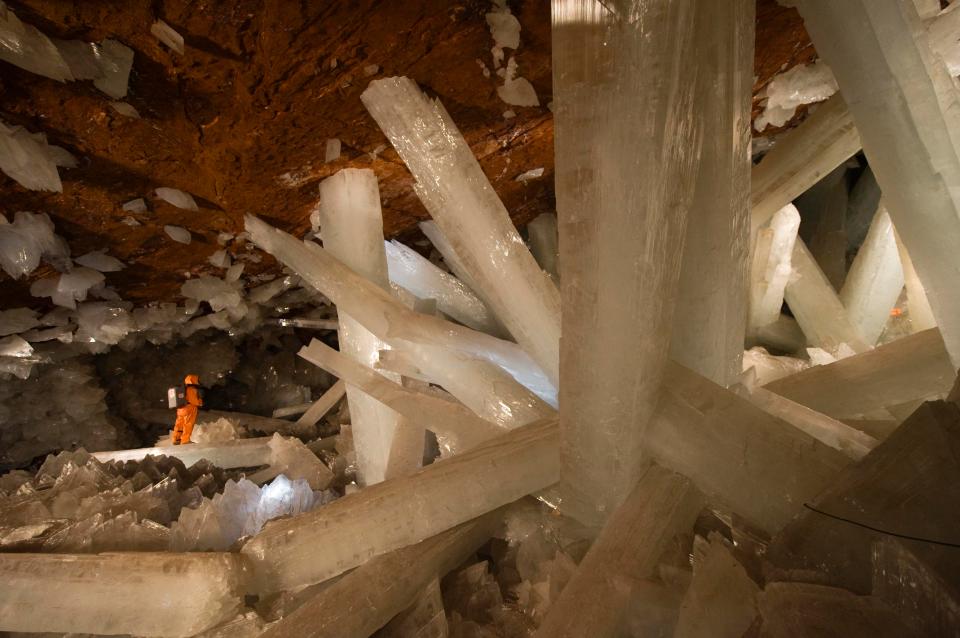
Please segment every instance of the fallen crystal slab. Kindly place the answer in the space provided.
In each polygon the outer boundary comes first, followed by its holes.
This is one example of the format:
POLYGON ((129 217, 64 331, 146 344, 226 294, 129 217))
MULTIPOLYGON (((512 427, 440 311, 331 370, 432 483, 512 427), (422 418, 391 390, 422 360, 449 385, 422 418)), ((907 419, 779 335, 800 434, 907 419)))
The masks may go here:
POLYGON ((385 242, 388 269, 391 281, 408 290, 419 298, 436 300, 438 310, 469 327, 495 336, 504 337, 504 331, 488 307, 462 282, 455 277, 443 271, 418 253, 397 241, 385 242))
POLYGON ((628 584, 653 577, 661 555, 675 535, 689 532, 704 504, 703 498, 686 478, 655 465, 646 468, 636 485, 621 505, 612 513, 569 582, 551 608, 536 634, 537 638, 572 638, 576 636, 620 636, 625 613, 630 606, 639 604, 631 596, 631 588, 628 584))
POLYGON ((426 98, 414 82, 407 78, 397 77, 372 81, 360 98, 416 178, 415 191, 469 270, 472 280, 481 287, 476 290, 490 306, 509 331, 555 383, 559 375, 560 297, 556 287, 538 266, 520 237, 507 212, 466 142, 441 104, 426 98))
POLYGON ((0 630, 15 632, 54 632, 187 637, 207 629, 234 617, 242 605, 247 573, 241 557, 234 554, 182 554, 138 552, 91 555, 55 554, 0 554, 0 576, 5 584, 0 590, 0 630))
POLYGON ((282 636, 309 635, 315 638, 365 638, 373 634, 395 616, 416 601, 420 592, 468 558, 495 533, 500 518, 499 513, 491 513, 416 544, 372 558, 307 600, 304 604, 271 627, 261 638, 278 638, 282 636), (358 613, 355 606, 358 599, 375 603, 364 607, 363 613, 358 613))
POLYGON ((272 452, 269 444, 271 437, 263 437, 206 445, 198 444, 132 449, 93 453, 94 458, 102 462, 117 461, 142 460, 148 456, 170 456, 180 459, 185 465, 190 466, 204 458, 216 466, 223 468, 251 468, 270 464, 272 452))
POLYGON ((183 227, 172 225, 164 225, 164 232, 174 241, 184 244, 190 244, 192 239, 191 233, 183 227))
POLYGON ((178 208, 187 210, 198 211, 199 209, 192 195, 188 193, 178 189, 167 187, 160 187, 155 190, 156 195, 161 199, 178 208))

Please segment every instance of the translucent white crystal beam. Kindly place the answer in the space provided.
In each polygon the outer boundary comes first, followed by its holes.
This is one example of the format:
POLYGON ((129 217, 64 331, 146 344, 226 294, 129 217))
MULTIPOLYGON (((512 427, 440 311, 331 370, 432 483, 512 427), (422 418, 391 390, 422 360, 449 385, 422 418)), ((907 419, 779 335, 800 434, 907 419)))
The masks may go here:
POLYGON ((381 339, 389 343, 394 338, 440 346, 473 354, 502 367, 518 381, 542 397, 556 397, 556 390, 540 369, 521 348, 517 345, 432 316, 417 313, 405 306, 387 292, 358 275, 316 244, 303 242, 251 216, 246 217, 246 226, 255 243, 301 276, 307 284, 319 291, 341 309, 347 312, 381 339))
POLYGON ((314 425, 320 421, 343 397, 346 391, 346 385, 342 380, 338 380, 335 384, 328 389, 323 395, 308 408, 298 420, 297 423, 305 425, 314 425))
POLYGON ((46 632, 185 637, 194 635, 232 618, 242 606, 247 574, 242 557, 225 553, 166 553, 139 552, 90 555, 64 554, 0 554, 0 630, 12 632, 46 632))
POLYGON ((260 638, 279 638, 289 636, 310 636, 314 638, 367 638, 415 601, 419 593, 432 582, 463 562, 496 532, 500 517, 496 511, 473 521, 468 522, 419 543, 372 558, 319 592, 293 612, 269 628, 260 638))
MULTIPOLYGON (((320 212, 321 234, 325 250, 352 270, 383 290, 389 290, 388 269, 383 237, 383 222, 376 175, 369 169, 343 169, 320 183, 320 212)), ((350 409, 360 482, 367 485, 384 480, 388 458, 396 429, 404 426, 401 416, 351 383, 347 383, 347 398, 350 409)), ((338 312, 340 349, 345 355, 372 369, 380 350, 388 347, 345 309, 338 312)), ((399 376, 388 373, 382 373, 395 382, 399 382, 399 376)))
POLYGON ((418 226, 440 254, 452 273, 471 290, 487 303, 489 308, 489 304, 484 298, 484 292, 470 274, 469 270, 455 251, 449 240, 445 236, 433 220, 419 222, 418 226))
POLYGON ((936 327, 936 321, 924 288, 911 259, 895 229, 894 233, 903 271, 907 296, 907 306, 913 331, 917 332, 931 328, 936 327))
POLYGON ((911 2, 880 3, 858 0, 836 3, 819 0, 803 0, 796 3, 820 55, 831 65, 863 141, 864 151, 883 193, 884 203, 917 268, 955 368, 960 364, 960 269, 960 113, 956 107, 960 95, 942 59, 932 53, 924 26, 911 2))
POLYGON ((773 215, 769 222, 758 230, 754 239, 754 249, 752 254, 749 321, 749 334, 753 335, 761 328, 778 320, 781 314, 785 289, 792 272, 791 262, 800 222, 800 215, 795 206, 789 203, 773 215))
POLYGON ((842 96, 838 93, 816 107, 813 113, 796 128, 782 135, 776 144, 752 170, 751 199, 752 215, 752 229, 754 233, 776 213, 861 149, 859 134, 842 96))
POLYGON ((555 282, 559 281, 559 241, 557 221, 557 216, 552 213, 543 213, 528 223, 527 228, 531 252, 542 269, 550 275, 555 282))
POLYGON ((645 470, 632 492, 611 516, 557 600, 552 604, 535 637, 540 638, 576 638, 584 637, 611 638, 622 635, 625 612, 632 603, 632 595, 635 583, 655 576, 658 561, 674 536, 690 530, 704 505, 703 497, 688 479, 653 464, 645 470))
POLYGON ((242 439, 214 444, 194 444, 182 446, 170 446, 132 449, 93 453, 94 457, 102 462, 117 461, 141 460, 151 455, 156 456, 164 455, 179 458, 187 467, 202 459, 206 459, 220 468, 253 467, 270 464, 271 450, 269 446, 270 436, 260 438, 242 439))
POLYGON ((846 310, 835 291, 801 239, 797 238, 794 247, 791 258, 793 274, 785 289, 785 299, 810 344, 829 350, 834 350, 841 344, 845 343, 855 351, 862 352, 869 347, 851 323, 846 310))
POLYGON ((750 231, 749 191, 750 187, 751 101, 753 81, 755 5, 747 0, 729 0, 725 2, 705 2, 698 6, 696 19, 698 56, 696 79, 696 101, 703 124, 703 142, 698 175, 688 218, 670 351, 673 360, 694 370, 726 388, 740 376, 748 305, 748 266, 750 231))
POLYGON ((694 113, 694 81, 678 81, 694 63, 694 2, 684 1, 667 3, 625 2, 622 18, 598 0, 553 1, 553 68, 556 183, 563 306, 561 413, 563 436, 563 510, 588 524, 597 524, 613 511, 634 486, 642 468, 641 434, 654 410, 668 353, 687 215, 694 188, 701 139, 694 113))
POLYGON ((904 277, 892 224, 885 208, 881 205, 878 209, 870 226, 865 240, 851 266, 839 295, 851 322, 858 333, 867 344, 872 345, 877 342, 904 287, 904 277))
POLYGON ((478 417, 462 405, 406 387, 334 350, 318 340, 312 340, 309 346, 302 348, 298 354, 305 359, 339 377, 347 383, 348 389, 351 385, 361 389, 373 399, 381 402, 412 422, 421 424, 446 439, 451 439, 451 448, 458 451, 473 447, 482 441, 497 436, 502 431, 492 423, 478 417))
POLYGON ((395 240, 385 243, 390 281, 408 290, 421 299, 435 299, 439 310, 454 319, 474 329, 501 337, 507 336, 490 310, 466 285, 455 277, 445 272, 413 250, 395 240))
POLYGON ((319 509, 291 519, 273 521, 242 547, 241 554, 250 560, 254 570, 256 590, 262 593, 279 591, 323 581, 360 565, 375 556, 420 542, 554 483, 559 476, 557 420, 547 420, 517 428, 462 454, 433 463, 413 475, 385 481, 349 495, 319 509))
POLYGON ((520 237, 506 210, 456 126, 439 101, 427 99, 412 80, 400 76, 372 81, 360 98, 415 177, 415 190, 432 217, 454 248, 499 319, 555 384, 559 376, 560 296, 554 284, 539 267, 520 237))
POLYGON ((944 396, 951 389, 956 377, 938 330, 934 328, 880 346, 873 350, 840 360, 825 366, 816 366, 766 385, 767 389, 836 419, 853 418, 870 413, 885 406, 901 404, 910 401, 944 396))

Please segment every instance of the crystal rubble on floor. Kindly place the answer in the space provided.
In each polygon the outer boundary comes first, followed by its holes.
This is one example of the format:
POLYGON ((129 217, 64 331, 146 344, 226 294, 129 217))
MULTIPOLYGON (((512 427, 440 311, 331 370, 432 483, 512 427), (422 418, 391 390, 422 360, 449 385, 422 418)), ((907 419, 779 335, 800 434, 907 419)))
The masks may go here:
POLYGON ((489 362, 461 352, 452 351, 439 347, 420 345, 407 342, 398 342, 394 350, 380 352, 378 366, 441 386, 477 415, 504 428, 510 428, 537 420, 555 414, 555 410, 528 389, 518 383, 505 371, 489 362))
POLYGON ((841 422, 781 396, 756 384, 756 373, 749 370, 743 377, 742 382, 732 387, 733 391, 766 412, 787 422, 828 446, 843 452, 852 459, 859 460, 879 443, 875 438, 841 422))
POLYGON ((724 3, 706 3, 697 12, 697 44, 700 57, 695 82, 695 103, 711 105, 696 116, 702 120, 702 145, 699 170, 688 215, 669 355, 673 360, 694 370, 724 387, 734 384, 742 372, 742 357, 748 304, 750 237, 749 185, 750 181, 750 114, 753 77, 755 7, 744 0, 731 0, 724 3))
POLYGON ((715 532, 710 534, 709 541, 698 538, 702 543, 699 553, 695 542, 695 555, 693 563, 693 577, 684 597, 674 634, 674 638, 690 638, 711 636, 717 638, 739 638, 744 636, 758 614, 756 599, 760 589, 734 555, 728 541, 715 532))
POLYGON ((950 390, 956 377, 938 330, 933 328, 825 366, 817 366, 764 385, 767 389, 836 419, 861 418, 865 415, 875 414, 883 408, 913 401, 945 396, 950 390))
MULTIPOLYGON (((389 290, 389 278, 383 231, 383 221, 376 175, 369 169, 343 169, 320 183, 320 224, 324 249, 346 266, 383 290, 389 290)), ((393 440, 398 428, 408 427, 405 417, 369 395, 348 379, 347 386, 347 399, 350 409, 361 484, 370 485, 384 480, 387 463, 393 440)), ((338 309, 340 348, 344 355, 372 369, 380 350, 389 347, 345 309, 338 309)), ((382 375, 395 384, 401 380, 397 375, 382 370, 382 375)), ((410 461, 412 468, 419 467, 422 455, 410 461)))
POLYGON ((247 574, 242 558, 234 554, 181 554, 139 552, 94 555, 0 554, 0 576, 5 584, 0 590, 0 630, 15 632, 82 632, 100 634, 131 634, 139 636, 190 636, 233 618, 241 607, 247 574))
MULTIPOLYGON (((696 46, 693 2, 663 5, 629 1, 623 8, 630 18, 615 15, 600 2, 571 3, 553 2, 553 67, 557 209, 559 220, 563 325, 561 403, 564 511, 586 523, 599 524, 628 495, 643 468, 641 436, 657 404, 663 367, 667 360, 682 254, 684 232, 699 163, 702 120, 694 109, 695 82, 676 82, 677 70, 691 64, 696 46), (643 313, 645 329, 635 330, 636 313, 643 313)), ((697 101, 697 110, 711 101, 697 101)))
POLYGON ((316 244, 301 241, 248 215, 246 225, 256 243, 302 277, 304 282, 328 298, 340 309, 347 312, 373 333, 386 342, 397 339, 438 346, 479 356, 503 368, 518 381, 546 400, 555 402, 556 391, 536 364, 517 345, 438 318, 414 312, 391 295, 345 266, 316 244))
POLYGON ((256 535, 267 521, 283 516, 294 516, 315 509, 336 499, 335 492, 313 490, 305 479, 292 480, 282 473, 269 483, 259 487, 249 480, 228 481, 222 492, 205 499, 194 508, 184 508, 170 529, 170 550, 195 552, 212 551, 228 551, 239 538, 256 535))
POLYGON ((371 558, 308 600, 303 605, 271 627, 262 638, 296 635, 309 635, 318 638, 366 638, 412 604, 420 593, 436 579, 460 564, 493 535, 500 520, 500 512, 492 512, 474 520, 470 521, 414 544, 371 558))
POLYGON ((362 390, 374 400, 381 402, 395 411, 411 423, 417 423, 429 429, 443 439, 443 446, 451 452, 459 452, 474 447, 481 442, 501 434, 502 430, 496 425, 477 416, 464 406, 402 385, 383 376, 314 339, 299 352, 300 356, 346 381, 348 389, 352 385, 362 390))
MULTIPOLYGON (((768 559, 777 573, 801 574, 815 569, 817 582, 842 587, 858 593, 869 593, 872 589, 871 545, 885 535, 831 517, 841 517, 878 529, 919 538, 948 542, 955 541, 956 523, 952 504, 960 497, 960 472, 956 460, 960 446, 960 409, 953 403, 935 401, 925 403, 884 441, 859 463, 848 468, 814 501, 813 506, 827 515, 814 511, 806 512, 781 531, 770 544, 768 559)), ((905 546, 954 588, 959 583, 960 559, 954 549, 929 542, 904 540, 905 546)))
POLYGON ((30 133, 22 126, 12 126, 0 121, 0 170, 26 188, 32 190, 62 192, 62 186, 57 167, 75 168, 78 162, 71 154, 61 147, 48 144, 44 132, 30 133))
POLYGON ((385 243, 386 253, 390 277, 390 281, 408 290, 418 297, 424 299, 435 299, 439 310, 445 314, 471 328, 499 337, 506 337, 505 332, 487 306, 462 282, 455 277, 443 271, 418 253, 394 240, 385 243))
POLYGON ((838 295, 802 240, 798 238, 795 243, 791 259, 793 274, 785 289, 785 300, 811 345, 834 351, 844 343, 857 352, 862 352, 869 347, 854 327, 838 295))
POLYGON ((751 185, 752 228, 754 233, 762 226, 779 210, 805 192, 824 176, 861 150, 859 134, 841 94, 837 93, 819 106, 813 113, 798 126, 779 137, 777 143, 752 170, 751 185))
POLYGON ((556 214, 551 213, 543 213, 526 224, 531 252, 539 265, 555 282, 559 283, 559 239, 556 214))
POLYGON ((855 329, 868 345, 876 344, 901 293, 904 286, 904 277, 893 229, 889 216, 882 204, 877 210, 866 237, 851 266, 839 296, 855 329))
POLYGON ((409 78, 398 77, 372 81, 360 98, 396 149, 417 180, 414 187, 421 200, 470 273, 471 279, 479 288, 475 289, 528 354, 540 365, 554 384, 559 376, 560 296, 555 286, 539 267, 520 237, 505 208, 484 174, 472 152, 443 106, 437 101, 429 100, 409 78))
POLYGON ((832 66, 864 143, 864 151, 883 193, 885 205, 919 272, 955 368, 960 362, 960 293, 955 285, 960 264, 960 201, 956 192, 960 181, 960 155, 958 151, 960 122, 951 105, 957 101, 957 89, 942 60, 932 52, 922 24, 914 8, 908 5, 880 5, 859 0, 837 4, 803 1, 796 3, 820 54, 832 66))
POLYGON ((322 581, 362 564, 375 556, 417 543, 556 482, 559 475, 557 452, 557 428, 555 420, 535 423, 513 430, 462 454, 433 463, 411 476, 394 479, 368 487, 317 510, 296 518, 272 522, 240 549, 250 561, 256 576, 256 590, 261 593, 275 592, 322 581), (395 525, 398 519, 410 524, 395 525), (323 553, 315 551, 318 546, 324 547, 323 553))
POLYGON ((704 504, 702 497, 686 478, 654 465, 645 469, 635 487, 620 506, 611 515, 570 581, 543 621, 536 636, 546 638, 584 636, 611 637, 620 635, 625 613, 630 606, 638 603, 631 598, 632 583, 653 577, 660 557, 673 536, 690 530, 704 504))
POLYGON ((751 278, 748 323, 748 337, 755 338, 760 329, 778 320, 781 314, 785 289, 792 273, 791 259, 800 223, 800 214, 792 204, 788 204, 773 215, 769 222, 757 230, 751 257, 751 278))

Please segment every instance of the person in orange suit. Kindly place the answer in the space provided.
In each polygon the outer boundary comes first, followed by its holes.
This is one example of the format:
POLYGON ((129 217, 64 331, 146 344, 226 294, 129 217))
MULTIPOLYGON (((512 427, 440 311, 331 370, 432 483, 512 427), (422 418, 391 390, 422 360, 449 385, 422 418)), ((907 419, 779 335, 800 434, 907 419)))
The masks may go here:
POLYGON ((173 445, 190 444, 190 439, 199 409, 203 404, 198 391, 200 384, 198 375, 192 374, 185 377, 184 382, 187 405, 177 408, 177 415, 173 433, 173 445))

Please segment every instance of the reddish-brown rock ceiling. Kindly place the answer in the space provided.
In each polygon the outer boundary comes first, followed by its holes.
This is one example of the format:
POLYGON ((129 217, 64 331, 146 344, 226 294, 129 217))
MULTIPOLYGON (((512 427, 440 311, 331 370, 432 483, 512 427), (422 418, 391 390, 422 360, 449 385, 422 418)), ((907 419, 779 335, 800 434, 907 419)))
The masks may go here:
MULTIPOLYGON (((79 158, 80 167, 61 171, 63 194, 30 192, 0 174, 0 210, 9 216, 18 209, 49 213, 76 256, 103 247, 130 266, 106 277, 125 299, 137 302, 176 299, 186 273, 217 272, 205 259, 217 249, 218 232, 241 232, 244 213, 255 213, 301 237, 307 230, 319 180, 347 166, 373 168, 380 181, 386 235, 412 238, 416 222, 428 216, 411 189, 412 178, 358 99, 370 79, 363 71, 368 64, 381 67, 376 76, 407 75, 443 102, 476 154, 484 170, 519 226, 554 206, 551 90, 549 1, 513 0, 509 4, 522 25, 520 49, 516 53, 520 74, 534 83, 541 107, 510 107, 497 98, 495 77, 485 78, 477 61, 491 66, 491 39, 484 17, 490 2, 436 0, 295 2, 291 0, 225 0, 107 1, 26 0, 8 3, 21 19, 54 36, 88 40, 117 39, 136 51, 127 100, 142 114, 139 120, 119 115, 89 82, 58 83, 0 62, 0 118, 41 132, 79 158), (156 18, 162 18, 184 36, 187 51, 181 57, 164 47, 148 31, 156 18), (196 196, 200 212, 183 211, 158 200, 151 191, 158 186, 177 187, 196 196), (133 214, 143 225, 126 226, 121 204, 138 197, 147 199, 149 212, 133 214), (189 247, 171 241, 162 231, 164 224, 182 225, 194 234, 189 247), (342 158, 327 165, 323 161, 327 138, 342 140, 342 158), (546 169, 542 178, 521 183, 513 178, 537 166, 546 169), (374 160, 369 154, 382 144, 388 147, 374 160), (509 108, 517 114, 512 120, 501 116, 509 108)), ((777 72, 816 57, 796 12, 768 0, 758 0, 756 92, 777 72)), ((0 272, 0 308, 37 303, 28 293, 29 282, 52 272, 45 265, 25 281, 13 282, 0 272)), ((247 268, 249 273, 276 267, 267 260, 247 268)))

